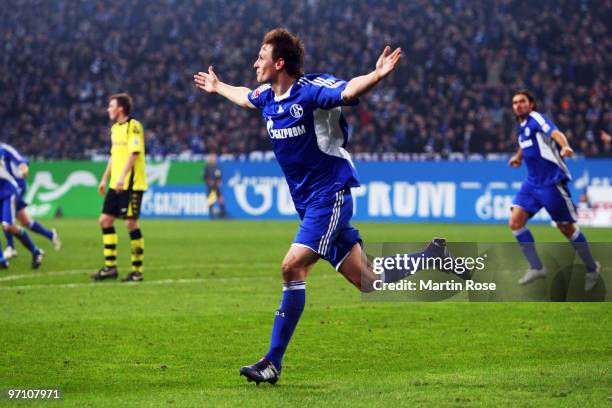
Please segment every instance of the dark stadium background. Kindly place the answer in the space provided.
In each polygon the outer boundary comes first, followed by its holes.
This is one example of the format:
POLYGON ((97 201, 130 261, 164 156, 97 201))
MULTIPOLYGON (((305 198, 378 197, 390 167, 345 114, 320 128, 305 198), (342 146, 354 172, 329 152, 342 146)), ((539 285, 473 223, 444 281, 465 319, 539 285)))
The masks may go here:
POLYGON ((363 151, 418 154, 422 157, 469 157, 511 152, 516 146, 513 131, 514 119, 508 106, 513 89, 528 87, 539 97, 539 110, 553 117, 579 155, 610 157, 612 150, 609 136, 612 132, 612 103, 609 79, 612 67, 612 41, 609 28, 612 17, 611 1, 563 0, 524 1, 514 0, 470 1, 271 1, 162 0, 146 1, 6 0, 0 11, 0 93, 0 140, 20 146, 23 153, 33 158, 88 158, 107 151, 108 125, 105 108, 109 94, 121 90, 135 95, 136 115, 145 125, 148 151, 153 156, 181 155, 185 158, 208 152, 239 154, 270 149, 268 138, 257 112, 244 112, 217 97, 200 94, 192 84, 192 74, 213 64, 223 81, 254 87, 253 63, 264 32, 277 26, 287 27, 302 37, 306 47, 306 72, 330 72, 343 79, 369 71, 385 44, 403 47, 405 57, 394 74, 346 115, 351 129, 350 150, 358 159, 363 151))

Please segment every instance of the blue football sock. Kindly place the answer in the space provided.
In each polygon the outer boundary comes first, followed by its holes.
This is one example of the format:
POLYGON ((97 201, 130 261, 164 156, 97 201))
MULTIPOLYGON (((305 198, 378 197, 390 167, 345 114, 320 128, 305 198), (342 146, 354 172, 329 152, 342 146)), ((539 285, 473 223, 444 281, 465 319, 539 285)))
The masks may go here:
POLYGON ((282 300, 279 308, 276 312, 270 342, 270 347, 268 352, 265 356, 266 359, 273 363, 275 367, 279 370, 281 369, 283 356, 293 333, 297 325, 305 305, 305 281, 291 281, 284 283, 282 300))
POLYGON ((38 252, 39 250, 38 248, 33 242, 29 236, 26 231, 21 228, 18 228, 18 232, 16 236, 16 238, 20 240, 20 241, 30 252, 34 254, 38 252))
POLYGON ((5 230, 4 233, 6 239, 7 245, 7 247, 10 247, 15 248, 14 243, 14 238, 12 234, 8 231, 5 230))
POLYGON ((589 245, 584 235, 577 226, 575 231, 571 238, 571 242, 577 252, 583 261, 586 267, 588 272, 594 272, 596 269, 596 264, 592 256, 589 245))
POLYGON ((382 265, 384 271, 380 276, 382 281, 386 283, 396 282, 423 269, 426 263, 427 257, 436 255, 426 250, 410 254, 404 254, 393 256, 383 258, 382 265), (386 267, 384 261, 390 259, 388 262, 392 267, 386 267))
POLYGON ((512 232, 519 243, 519 244, 532 269, 540 270, 544 267, 537 253, 535 246, 535 241, 533 236, 529 229, 525 227, 518 230, 512 232))
POLYGON ((37 221, 33 220, 30 224, 28 228, 32 231, 44 236, 48 239, 50 240, 54 237, 52 231, 46 228, 41 224, 37 221))

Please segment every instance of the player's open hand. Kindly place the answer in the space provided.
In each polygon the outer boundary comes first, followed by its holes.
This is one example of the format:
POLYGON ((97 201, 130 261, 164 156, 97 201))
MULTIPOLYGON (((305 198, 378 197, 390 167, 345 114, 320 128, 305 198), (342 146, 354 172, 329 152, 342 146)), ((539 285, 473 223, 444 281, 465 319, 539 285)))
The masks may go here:
POLYGON ((199 72, 194 75, 194 80, 196 87, 197 87, 205 91, 210 93, 214 93, 217 91, 217 87, 219 83, 219 80, 217 76, 214 72, 212 66, 209 66, 208 73, 204 72, 199 72))
POLYGON ((101 196, 104 196, 106 193, 106 181, 104 180, 100 182, 98 186, 98 191, 101 196))
POLYGON ((565 157, 569 158, 573 156, 574 154, 574 152, 572 148, 568 146, 564 146, 561 150, 560 153, 561 157, 565 157))
POLYGON ((20 167, 18 167, 23 177, 25 178, 28 176, 29 172, 29 168, 27 164, 23 163, 18 166, 20 167))
POLYGON ((376 70, 377 76, 379 80, 384 78, 390 74, 394 69, 402 54, 401 48, 396 48, 392 53, 390 47, 386 46, 383 52, 379 58, 376 64, 376 70))
POLYGON ((513 155, 510 159, 508 163, 510 167, 520 167, 522 160, 518 155, 513 155))

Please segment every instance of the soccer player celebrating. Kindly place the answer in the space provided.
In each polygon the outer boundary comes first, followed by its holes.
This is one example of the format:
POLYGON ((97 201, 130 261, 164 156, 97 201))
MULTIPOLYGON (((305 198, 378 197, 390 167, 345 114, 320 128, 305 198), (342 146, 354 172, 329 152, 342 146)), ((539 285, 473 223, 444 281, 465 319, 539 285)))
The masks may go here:
POLYGON ((515 92, 512 101, 512 107, 518 123, 519 148, 509 161, 510 166, 519 167, 524 159, 529 175, 514 200, 509 225, 530 265, 529 269, 518 282, 523 285, 546 276, 547 272, 536 251, 533 235, 526 226, 527 221, 543 207, 545 208, 561 232, 573 245, 586 266, 585 290, 590 291, 597 283, 601 264, 593 259, 587 240, 576 224, 576 211, 567 186, 571 176, 563 158, 573 156, 573 152, 564 134, 547 118, 536 111, 536 102, 534 97, 529 91, 522 90, 515 92))
POLYGON ((117 263, 117 249, 118 237, 114 227, 115 217, 123 218, 131 239, 131 254, 132 270, 122 281, 143 281, 143 275, 144 239, 141 232, 138 221, 143 194, 147 187, 145 167, 145 143, 143 127, 140 122, 130 116, 132 109, 132 98, 127 94, 121 93, 110 96, 107 112, 111 120, 115 122, 111 129, 111 138, 112 144, 111 155, 105 171, 98 187, 99 193, 105 197, 102 213, 99 219, 99 223, 102 229, 105 261, 105 266, 91 276, 94 280, 114 279, 118 278, 117 263), (110 184, 109 189, 105 196, 106 187, 110 177, 110 184))
MULTIPOLYGON (((28 204, 25 200, 25 196, 27 188, 26 178, 29 172, 28 161, 13 147, 5 143, 0 143, 0 148, 2 149, 5 168, 17 183, 16 210, 16 217, 22 225, 34 232, 43 236, 52 242, 55 249, 57 250, 61 249, 61 242, 58 234, 55 229, 48 230, 39 221, 29 219, 26 209, 28 204)), ((13 234, 8 231, 4 231, 7 242, 7 246, 4 251, 4 258, 8 259, 18 256, 14 244, 13 234)))
MULTIPOLYGON (((258 83, 264 84, 253 90, 229 85, 220 81, 211 66, 207 72, 198 72, 194 77, 195 85, 208 93, 216 93, 245 108, 261 109, 276 157, 285 175, 295 207, 302 221, 294 241, 284 259, 281 268, 284 283, 282 301, 275 315, 269 349, 265 357, 253 365, 242 367, 239 372, 250 381, 276 383, 280 375, 283 356, 304 308, 306 276, 320 257, 326 260, 360 290, 370 292, 374 281, 380 279, 386 282, 397 281, 416 271, 394 270, 377 277, 362 250, 360 233, 350 223, 353 207, 350 188, 359 186, 356 171, 346 150, 347 136, 347 124, 342 115, 341 106, 358 104, 358 98, 370 90, 393 71, 402 54, 400 49, 385 48, 372 72, 345 82, 327 74, 303 74, 304 49, 300 40, 285 29, 274 29, 266 34, 254 65, 258 83)), ((446 241, 434 238, 425 251, 408 256, 446 256, 446 241)))

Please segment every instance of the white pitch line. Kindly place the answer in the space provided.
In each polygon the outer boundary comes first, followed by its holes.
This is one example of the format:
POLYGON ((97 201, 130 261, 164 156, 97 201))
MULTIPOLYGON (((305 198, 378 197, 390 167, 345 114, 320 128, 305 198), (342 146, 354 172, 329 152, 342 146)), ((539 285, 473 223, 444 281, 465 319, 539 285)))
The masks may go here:
MULTIPOLYGON (((55 284, 22 285, 8 286, 0 286, 0 291, 4 290, 7 291, 19 290, 42 289, 71 288, 83 288, 88 287, 109 288, 124 287, 144 285, 157 285, 180 284, 188 284, 210 282, 220 282, 252 280, 278 280, 280 277, 271 275, 271 276, 240 277, 220 278, 188 278, 166 279, 137 282, 130 282, 124 283, 114 282, 87 282, 77 283, 55 284)), ((317 277, 325 279, 336 276, 332 274, 327 274, 317 277)))
POLYGON ((23 279, 27 279, 50 276, 56 276, 73 275, 85 273, 90 270, 71 270, 59 271, 45 272, 25 274, 11 275, 4 276, 0 277, 0 281, 11 281, 23 279))
MULTIPOLYGON (((19 290, 42 289, 69 288, 100 287, 113 287, 132 286, 132 283, 117 285, 110 285, 98 282, 86 282, 84 283, 51 284, 4 286, 0 286, 0 290, 19 290)), ((161 285, 170 284, 193 283, 201 283, 210 279, 198 278, 187 278, 183 279, 169 279, 137 282, 140 285, 161 285)))
MULTIPOLYGON (((225 268, 246 266, 257 267, 278 266, 278 263, 257 263, 253 264, 249 263, 217 263, 215 264, 212 263, 208 264, 175 265, 161 266, 152 266, 146 267, 146 270, 166 270, 190 268, 211 267, 218 267, 225 268)), ((77 269, 73 270, 55 271, 23 274, 8 275, 6 276, 0 276, 0 282, 45 277, 77 275, 94 272, 93 270, 87 269, 77 269)))

